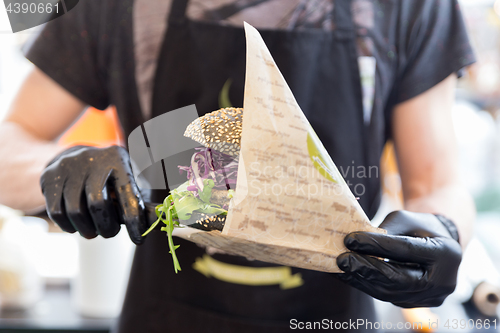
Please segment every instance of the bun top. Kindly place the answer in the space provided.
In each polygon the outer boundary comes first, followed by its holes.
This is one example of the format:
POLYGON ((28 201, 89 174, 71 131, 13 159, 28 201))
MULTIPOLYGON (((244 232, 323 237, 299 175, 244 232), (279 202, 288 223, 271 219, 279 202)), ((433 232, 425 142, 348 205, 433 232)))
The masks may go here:
POLYGON ((186 137, 190 138, 206 147, 211 148, 225 154, 235 156, 239 155, 242 126, 243 108, 223 108, 204 115, 189 124, 184 134, 186 137))

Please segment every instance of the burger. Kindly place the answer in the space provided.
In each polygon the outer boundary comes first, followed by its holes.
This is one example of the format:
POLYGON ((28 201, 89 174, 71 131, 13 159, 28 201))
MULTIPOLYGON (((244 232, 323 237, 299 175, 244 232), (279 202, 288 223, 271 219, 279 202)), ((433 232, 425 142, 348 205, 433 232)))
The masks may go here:
POLYGON ((181 270, 175 252, 179 245, 174 245, 172 235, 174 227, 190 227, 206 231, 217 230, 222 231, 224 226, 230 201, 234 194, 234 190, 236 186, 242 126, 243 108, 223 108, 207 114, 197 119, 188 125, 184 135, 201 144, 203 147, 197 148, 191 158, 190 165, 184 166, 178 166, 180 172, 186 175, 186 182, 170 191, 170 195, 165 198, 162 204, 158 205, 154 208, 156 220, 143 235, 148 234, 161 223, 165 224, 160 229, 167 232, 170 251, 173 258, 175 272, 181 270))

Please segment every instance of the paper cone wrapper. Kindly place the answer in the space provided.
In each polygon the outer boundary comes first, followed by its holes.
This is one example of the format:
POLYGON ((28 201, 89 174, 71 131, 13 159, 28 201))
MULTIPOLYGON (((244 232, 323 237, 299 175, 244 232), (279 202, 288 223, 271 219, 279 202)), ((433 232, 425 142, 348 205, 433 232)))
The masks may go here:
POLYGON ((373 227, 301 110, 259 33, 254 27, 245 23, 247 46, 246 76, 244 102, 244 112, 237 184, 234 198, 230 204, 225 226, 222 233, 217 231, 207 232, 189 231, 175 232, 179 236, 201 244, 218 248, 229 253, 267 262, 327 272, 341 272, 336 264, 336 256, 347 251, 343 242, 345 236, 352 231, 366 231, 384 233, 384 230, 373 227))

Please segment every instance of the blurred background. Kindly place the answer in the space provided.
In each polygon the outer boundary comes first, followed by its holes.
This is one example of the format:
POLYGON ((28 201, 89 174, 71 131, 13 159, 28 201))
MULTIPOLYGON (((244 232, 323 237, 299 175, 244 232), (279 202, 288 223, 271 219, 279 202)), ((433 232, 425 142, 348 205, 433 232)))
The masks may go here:
MULTIPOLYGON (((51 332, 107 332, 118 315, 126 286, 129 268, 134 249, 125 232, 105 242, 100 238, 89 241, 75 235, 64 234, 41 213, 26 217, 20 212, 0 206, 0 332, 51 332)), ((491 320, 489 330, 500 331, 499 309, 500 297, 500 51, 500 0, 461 0, 461 6, 478 61, 465 72, 457 87, 454 115, 455 132, 460 146, 462 178, 475 198, 478 212, 474 237, 465 253, 456 291, 439 308, 402 310, 386 303, 377 302, 377 309, 383 322, 425 322, 439 320, 441 328, 448 320, 458 320, 459 329, 446 331, 472 332, 486 330, 470 324, 470 320, 491 320)), ((32 66, 22 55, 21 47, 40 31, 40 26, 13 35, 4 7, 0 5, 0 120, 4 117, 17 90, 32 66)), ((61 144, 87 143, 99 146, 119 143, 123 141, 114 110, 110 108, 104 113, 90 108, 60 140, 61 144)), ((388 144, 382 159, 382 172, 384 188, 384 201, 373 223, 378 224, 388 212, 401 208, 401 186, 392 146, 388 144)), ((397 331, 412 332, 412 328, 397 331)))
MULTIPOLYGON (((105 241, 101 238, 87 240, 75 234, 62 233, 58 226, 51 222, 44 212, 29 212, 25 214, 0 205, 0 332, 108 332, 120 312, 127 283, 134 247, 124 229, 115 238, 105 241)), ((0 4, 0 121, 4 117, 19 87, 33 66, 22 54, 22 47, 40 32, 41 26, 13 34, 4 6, 0 4)), ((89 108, 59 140, 60 144, 67 146, 78 144, 105 146, 123 143, 122 135, 114 109, 110 108, 104 112, 89 108)))

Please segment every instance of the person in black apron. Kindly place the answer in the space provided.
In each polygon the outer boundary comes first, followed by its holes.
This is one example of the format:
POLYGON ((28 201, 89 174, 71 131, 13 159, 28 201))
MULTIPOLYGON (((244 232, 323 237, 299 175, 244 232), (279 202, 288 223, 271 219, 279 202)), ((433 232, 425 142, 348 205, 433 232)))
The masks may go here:
MULTIPOLYGON (((145 245, 138 248, 118 332, 156 331, 148 326, 150 321, 159 327, 187 332, 204 331, 225 332, 288 331, 291 318, 312 321, 327 318, 336 322, 363 319, 375 321, 372 301, 368 296, 345 285, 331 274, 293 268, 293 274, 300 272, 304 282, 302 286, 288 290, 281 290, 278 285, 266 286, 248 286, 229 283, 206 277, 191 267, 195 259, 203 257, 205 250, 192 243, 180 240, 179 260, 183 263, 183 271, 176 276, 165 253, 165 236, 158 231, 150 235, 145 245), (155 298, 157 303, 152 313, 147 309, 148 298, 155 298), (149 318, 142 327, 131 327, 140 318, 149 318), (145 286, 142 281, 156 281, 160 284, 145 286), (154 268, 142 266, 148 262, 154 264, 154 268)), ((260 30, 261 35, 308 119, 335 161, 365 160, 365 136, 354 28, 349 1, 337 1, 335 11, 335 32, 318 31, 310 32, 260 30), (335 123, 343 125, 332 127, 335 123)), ((188 20, 186 16, 187 0, 175 0, 172 5, 167 30, 159 58, 154 87, 152 117, 194 103, 200 113, 206 113, 218 109, 218 97, 221 88, 228 79, 232 80, 229 98, 235 106, 243 106, 246 50, 244 29, 188 20)), ((216 254, 212 257, 221 262, 239 266, 267 267, 273 265, 228 255, 216 254)), ((378 206, 375 196, 363 200, 362 205, 367 209, 373 205, 378 206)), ((375 187, 371 193, 379 193, 375 187)))
MULTIPOLYGON (((325 320, 342 323, 355 322, 359 319, 372 322, 376 321, 371 297, 345 284, 332 274, 293 268, 292 274, 301 273, 303 285, 282 291, 277 285, 265 286, 253 286, 230 283, 207 277, 192 267, 195 261, 206 254, 205 249, 184 240, 176 240, 181 246, 178 256, 184 270, 176 276, 167 251, 167 240, 164 234, 154 231, 146 239, 143 245, 137 248, 122 314, 116 328, 116 332, 166 332, 176 330, 182 332, 289 332, 291 320, 295 319, 300 322, 325 320)), ((378 160, 384 141, 377 136, 371 137, 363 121, 363 109, 353 21, 349 0, 336 0, 335 5, 335 31, 291 31, 259 30, 262 36, 302 109, 327 150, 337 164, 348 165, 353 161, 367 168, 379 164, 378 160)), ((221 88, 228 79, 233 80, 229 99, 237 106, 243 105, 243 94, 245 63, 245 36, 242 28, 192 21, 186 17, 187 0, 174 0, 168 22, 168 27, 162 47, 154 85, 152 117, 193 103, 202 114, 218 109, 218 97, 221 88)), ((121 203, 123 216, 114 216, 126 224, 133 240, 137 243, 143 242, 140 236, 147 226, 143 222, 143 205, 138 188, 133 181, 129 166, 115 174, 117 196, 121 203)), ((76 208, 68 212, 48 204, 49 215, 67 231, 81 230, 74 225, 81 226, 89 237, 99 234, 111 237, 118 231, 111 226, 113 217, 104 216, 107 208, 103 206, 89 214, 106 223, 86 231, 85 221, 90 218, 76 208)), ((107 160, 114 161, 113 168, 121 163, 128 165, 128 158, 121 149, 108 148, 105 158, 95 149, 77 148, 55 158, 42 177, 42 187, 49 203, 53 201, 51 176, 63 169, 62 165, 81 156, 100 156, 104 166, 107 160)), ((366 192, 359 202, 371 219, 379 205, 380 182, 378 178, 363 178, 366 192)), ((271 267, 275 265, 218 253, 212 255, 214 260, 236 266, 253 267, 271 267)), ((357 272, 344 275, 344 280, 367 292, 357 279, 364 277, 357 272)), ((430 237, 441 237, 445 232, 429 233, 430 237)), ((129 124, 127 134, 141 123, 129 124)), ((154 201, 165 196, 165 192, 150 198, 154 201)), ((346 331, 355 330, 352 326, 342 327, 346 331)))

